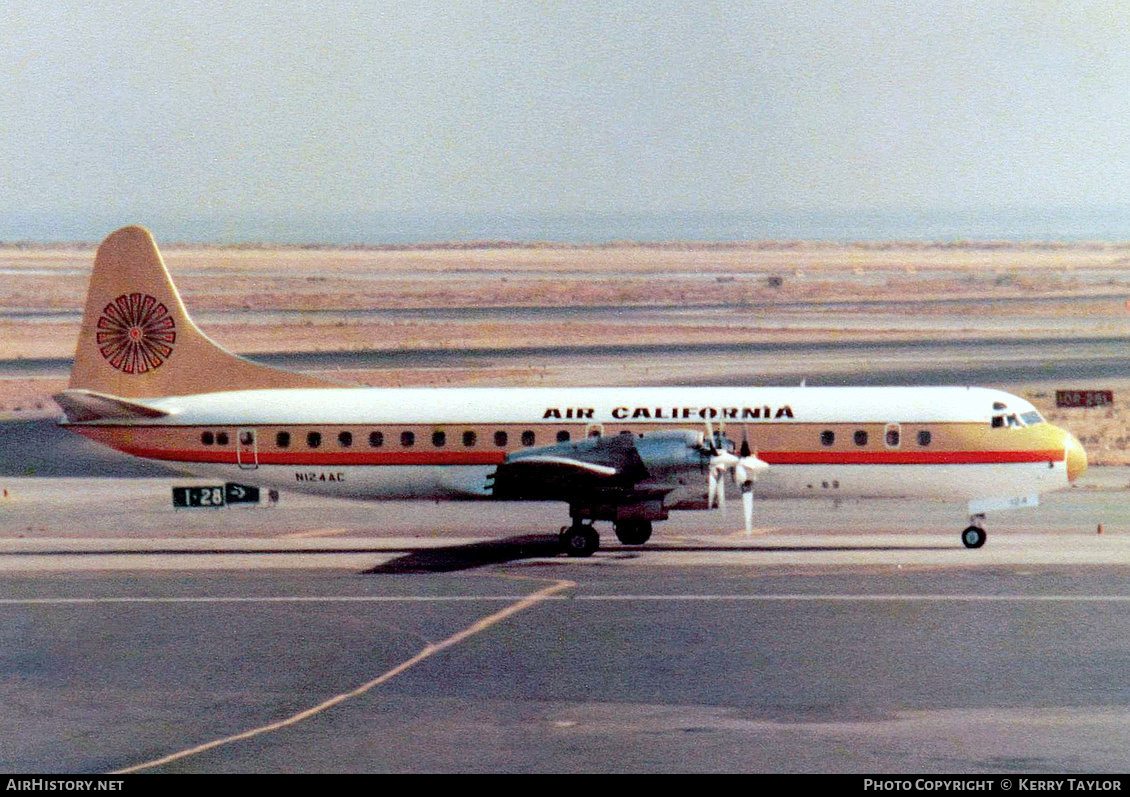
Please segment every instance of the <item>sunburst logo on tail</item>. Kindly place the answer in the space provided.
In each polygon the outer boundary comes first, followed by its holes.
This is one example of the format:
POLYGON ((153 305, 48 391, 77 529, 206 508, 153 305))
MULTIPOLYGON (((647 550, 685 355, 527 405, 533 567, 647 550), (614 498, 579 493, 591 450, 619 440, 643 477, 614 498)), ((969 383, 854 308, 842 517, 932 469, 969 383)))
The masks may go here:
POLYGON ((127 374, 142 374, 160 367, 172 354, 176 338, 175 323, 166 306, 149 294, 133 293, 121 295, 105 306, 97 322, 97 345, 101 354, 111 366, 127 374))

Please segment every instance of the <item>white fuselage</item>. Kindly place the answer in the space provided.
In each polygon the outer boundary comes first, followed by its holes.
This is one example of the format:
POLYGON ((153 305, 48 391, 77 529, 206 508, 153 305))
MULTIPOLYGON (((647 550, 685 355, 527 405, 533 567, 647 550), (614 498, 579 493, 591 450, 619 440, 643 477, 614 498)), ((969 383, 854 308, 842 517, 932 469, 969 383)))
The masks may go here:
POLYGON ((146 404, 169 414, 161 418, 71 424, 74 429, 127 453, 181 465, 192 472, 249 484, 362 499, 490 499, 489 478, 510 452, 591 436, 679 431, 723 432, 730 441, 745 440, 768 467, 756 483, 756 497, 913 497, 968 501, 974 510, 1031 505, 1040 493, 1065 487, 1086 462, 1080 446, 1069 434, 1045 422, 1026 400, 1000 391, 965 387, 831 388, 804 387, 630 388, 400 389, 347 388, 232 391, 146 400, 146 404))

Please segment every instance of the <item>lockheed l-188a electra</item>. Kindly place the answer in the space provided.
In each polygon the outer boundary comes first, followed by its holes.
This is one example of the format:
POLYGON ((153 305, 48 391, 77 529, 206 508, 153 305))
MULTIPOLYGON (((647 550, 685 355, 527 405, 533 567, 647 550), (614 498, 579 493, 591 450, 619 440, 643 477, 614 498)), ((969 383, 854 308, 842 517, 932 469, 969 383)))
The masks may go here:
POLYGON ((971 549, 983 545, 985 511, 1037 505, 1040 493, 1066 487, 1086 469, 1086 452, 1071 434, 1047 422, 1028 401, 998 390, 972 387, 722 387, 434 388, 393 389, 343 386, 313 376, 270 368, 234 355, 207 338, 190 319, 149 231, 128 226, 113 233, 98 248, 68 389, 57 396, 68 428, 123 453, 178 466, 191 473, 266 487, 360 499, 559 501, 567 504, 572 522, 560 531, 564 550, 574 556, 591 555, 600 545, 593 523, 608 521, 623 545, 641 545, 673 510, 709 510, 723 504, 728 480, 739 488, 747 534, 751 528, 755 498, 917 498, 966 502, 970 519, 960 538, 971 549))

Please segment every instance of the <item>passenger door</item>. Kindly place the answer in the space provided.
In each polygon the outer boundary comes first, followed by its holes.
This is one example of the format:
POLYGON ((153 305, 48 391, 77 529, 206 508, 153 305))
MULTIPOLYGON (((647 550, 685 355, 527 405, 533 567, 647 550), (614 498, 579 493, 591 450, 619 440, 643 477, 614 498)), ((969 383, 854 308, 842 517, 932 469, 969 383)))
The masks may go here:
POLYGON ((237 463, 241 469, 249 470, 258 468, 257 445, 257 439, 256 430, 252 428, 242 428, 237 431, 236 442, 237 463))

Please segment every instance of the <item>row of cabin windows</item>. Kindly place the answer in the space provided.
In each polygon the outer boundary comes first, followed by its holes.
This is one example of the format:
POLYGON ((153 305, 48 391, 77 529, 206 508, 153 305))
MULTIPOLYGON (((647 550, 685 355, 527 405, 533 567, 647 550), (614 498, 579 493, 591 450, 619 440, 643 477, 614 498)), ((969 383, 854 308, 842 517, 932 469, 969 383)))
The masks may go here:
MULTIPOLYGON (((206 431, 201 434, 201 440, 204 445, 228 445, 229 439, 227 432, 215 433, 206 431)), ((323 441, 323 433, 316 431, 306 432, 305 442, 308 448, 320 448, 323 441)), ((380 431, 373 431, 368 434, 368 447, 377 448, 385 446, 385 434, 380 431)), ((468 430, 462 433, 461 440, 463 448, 472 448, 477 445, 478 437, 476 431, 468 430)), ((342 431, 337 434, 337 445, 342 448, 352 447, 354 442, 353 432, 342 431)), ((447 432, 437 430, 431 434, 432 447, 441 448, 447 445, 447 432)), ((402 431, 399 437, 401 447, 413 447, 416 443, 416 433, 411 431, 402 431)), ((275 444, 280 448, 287 448, 291 446, 292 437, 290 432, 281 431, 276 434, 275 444)), ((493 433, 493 442, 496 447, 505 447, 509 445, 509 432, 500 430, 493 433)), ((533 430, 524 430, 520 436, 521 446, 530 447, 536 445, 537 437, 533 430)), ((561 430, 556 433, 556 439, 558 443, 568 442, 571 438, 570 431, 561 430)), ((247 439, 241 441, 248 445, 254 442, 250 432, 246 432, 247 439)))
MULTIPOLYGON (((885 433, 885 444, 889 447, 898 447, 901 442, 900 430, 896 428, 888 428, 885 433)), ((862 430, 855 430, 852 436, 854 444, 861 447, 867 445, 869 437, 868 431, 862 430)), ((822 445, 827 447, 835 444, 836 432, 824 429, 821 433, 820 440, 822 445)), ((927 430, 920 430, 917 434, 917 441, 919 446, 925 447, 930 445, 932 441, 932 433, 927 430)))
MULTIPOLYGON (((204 431, 200 438, 204 445, 229 445, 228 433, 204 431)), ((385 434, 379 430, 368 434, 368 447, 377 448, 385 446, 385 434)), ((463 431, 461 440, 464 448, 474 448, 479 440, 476 431, 463 431)), ((892 428, 885 432, 885 444, 890 447, 896 447, 901 443, 899 430, 892 428)), ((322 446, 322 432, 312 431, 306 434, 306 444, 310 449, 322 446)), ((353 446, 353 434, 348 431, 340 431, 337 436, 338 447, 348 448, 353 446)), ((431 442, 434 448, 446 447, 447 442, 446 432, 437 430, 432 433, 431 442)), ((416 445, 416 434, 410 430, 400 433, 400 445, 407 448, 416 445)), ((493 442, 496 447, 506 447, 509 443, 509 434, 505 431, 500 430, 493 433, 493 442)), ((524 447, 536 446, 536 434, 531 429, 521 432, 520 441, 524 447)), ((281 430, 276 436, 276 445, 280 448, 288 448, 291 443, 291 433, 281 430)), ((829 430, 823 430, 820 437, 821 445, 829 447, 835 444, 836 432, 829 430)), ((852 438, 856 446, 866 446, 869 438, 868 431, 856 430, 852 438)), ((932 441, 932 433, 926 429, 917 433, 918 446, 928 447, 932 441)), ((556 433, 556 441, 560 443, 570 441, 570 432, 562 430, 556 433)), ((248 432, 244 434, 249 436, 241 442, 248 445, 253 441, 248 432)))

